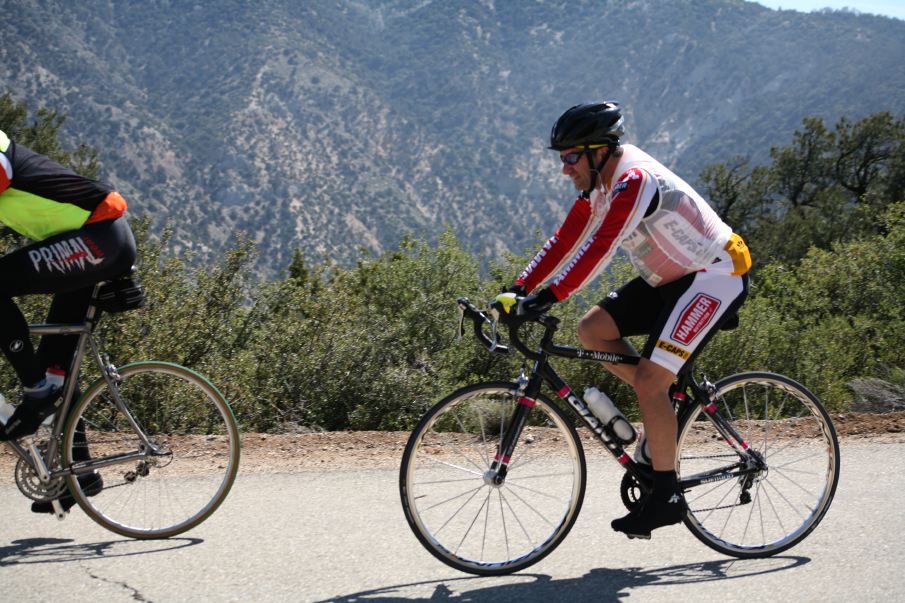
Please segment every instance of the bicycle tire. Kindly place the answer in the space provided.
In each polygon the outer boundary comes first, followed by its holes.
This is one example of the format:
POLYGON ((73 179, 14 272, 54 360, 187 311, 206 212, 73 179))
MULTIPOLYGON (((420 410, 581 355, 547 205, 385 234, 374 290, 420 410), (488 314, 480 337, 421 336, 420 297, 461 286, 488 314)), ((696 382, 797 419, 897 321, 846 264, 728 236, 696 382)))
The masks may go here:
MULTIPOLYGON (((785 376, 764 372, 748 372, 731 376, 716 383, 713 401, 721 415, 729 420, 751 449, 766 461, 766 470, 759 471, 752 479, 746 495, 743 491, 744 477, 715 478, 686 492, 689 511, 683 522, 697 538, 712 549, 733 557, 744 558, 769 557, 793 547, 809 535, 825 516, 835 494, 840 472, 840 453, 838 439, 829 415, 815 395, 799 383, 785 376)), ((731 466, 733 462, 742 462, 744 456, 736 452, 716 429, 704 408, 697 404, 683 419, 679 429, 677 468, 680 479, 731 466)))
POLYGON ((440 561, 460 571, 480 575, 498 575, 512 573, 538 562, 556 548, 572 528, 582 505, 586 482, 586 463, 580 439, 564 412, 543 395, 539 396, 530 418, 520 437, 503 485, 493 485, 485 476, 498 450, 500 434, 504 433, 518 400, 518 385, 505 382, 486 382, 459 389, 439 402, 425 414, 409 438, 402 459, 399 482, 402 505, 408 524, 422 545, 440 561), (558 496, 542 489, 555 488, 563 493, 558 496))
POLYGON ((226 498, 239 470, 240 446, 238 425, 229 405, 217 389, 203 376, 187 368, 170 363, 149 361, 129 364, 118 369, 120 378, 117 388, 130 413, 162 454, 150 455, 121 409, 115 403, 108 383, 102 378, 90 386, 71 411, 63 434, 63 455, 65 465, 89 463, 104 481, 101 491, 83 491, 75 475, 67 476, 67 483, 77 503, 91 519, 113 532, 137 539, 168 538, 194 528, 210 516, 226 498), (77 440, 76 433, 80 418, 88 427, 77 440), (124 454, 134 455, 130 461, 120 462, 124 454))

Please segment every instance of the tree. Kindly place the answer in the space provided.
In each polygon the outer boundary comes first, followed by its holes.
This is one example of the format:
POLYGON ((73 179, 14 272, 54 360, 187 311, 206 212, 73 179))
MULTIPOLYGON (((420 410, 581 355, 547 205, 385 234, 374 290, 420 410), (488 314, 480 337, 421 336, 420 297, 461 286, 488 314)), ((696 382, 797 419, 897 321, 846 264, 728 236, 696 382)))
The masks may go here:
POLYGON ((710 199, 720 217, 729 224, 737 225, 743 229, 769 210, 769 192, 770 186, 769 169, 762 167, 750 167, 749 161, 746 157, 738 156, 729 163, 710 165, 701 174, 705 196, 710 199))
POLYGON ((12 140, 48 157, 86 177, 97 178, 99 168, 97 151, 85 145, 80 145, 72 152, 65 150, 59 140, 59 132, 66 119, 64 115, 59 114, 57 110, 42 107, 38 109, 36 117, 29 123, 28 116, 29 112, 24 101, 16 102, 10 92, 0 96, 0 130, 4 131, 12 140))
POLYGON ((905 172, 905 119, 897 121, 888 113, 876 113, 856 122, 843 117, 831 132, 819 118, 805 118, 802 130, 795 132, 791 146, 771 148, 772 165, 752 167, 744 158, 737 158, 728 163, 711 166, 701 173, 705 191, 722 217, 747 239, 757 267, 773 261, 798 262, 812 245, 826 250, 834 243, 880 232, 883 227, 880 217, 890 204, 903 200, 905 172))

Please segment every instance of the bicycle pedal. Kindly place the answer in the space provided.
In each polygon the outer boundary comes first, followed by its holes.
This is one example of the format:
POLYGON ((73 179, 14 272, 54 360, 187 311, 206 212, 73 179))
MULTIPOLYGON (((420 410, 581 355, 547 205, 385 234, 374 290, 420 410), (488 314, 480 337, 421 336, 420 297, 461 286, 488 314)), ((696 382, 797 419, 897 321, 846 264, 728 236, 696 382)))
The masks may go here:
POLYGON ((53 508, 53 513, 56 518, 60 521, 64 520, 68 513, 68 509, 64 509, 58 498, 50 502, 53 508))

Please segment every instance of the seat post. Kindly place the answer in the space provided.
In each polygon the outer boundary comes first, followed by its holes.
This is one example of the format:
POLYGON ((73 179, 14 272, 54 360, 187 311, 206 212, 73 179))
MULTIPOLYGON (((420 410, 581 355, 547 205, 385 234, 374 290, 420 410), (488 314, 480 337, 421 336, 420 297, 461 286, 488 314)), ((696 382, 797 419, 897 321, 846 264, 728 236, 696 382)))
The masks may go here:
POLYGON ((92 324, 92 331, 100 316, 99 315, 99 311, 97 306, 98 302, 98 294, 102 286, 107 281, 101 281, 94 284, 94 288, 91 296, 89 305, 86 312, 85 321, 92 324))

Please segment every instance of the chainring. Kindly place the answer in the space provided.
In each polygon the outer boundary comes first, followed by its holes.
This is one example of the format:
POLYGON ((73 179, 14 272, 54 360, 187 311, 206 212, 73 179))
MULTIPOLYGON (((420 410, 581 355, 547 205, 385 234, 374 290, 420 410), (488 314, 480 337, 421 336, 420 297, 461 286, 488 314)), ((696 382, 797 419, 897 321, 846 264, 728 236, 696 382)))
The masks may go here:
POLYGON ((633 511, 638 508, 646 496, 645 492, 641 485, 635 476, 626 471, 623 475, 620 486, 620 493, 621 499, 624 505, 629 511, 633 511))
MULTIPOLYGON (((18 488, 28 498, 37 502, 49 502, 58 498, 64 494, 67 488, 65 480, 62 476, 51 479, 49 483, 42 482, 36 471, 32 468, 31 464, 21 457, 16 464, 15 473, 15 480, 18 488)), ((42 458, 46 455, 47 442, 37 445, 42 458)), ((55 466, 48 468, 52 470, 58 468, 60 459, 56 459, 55 466)))

